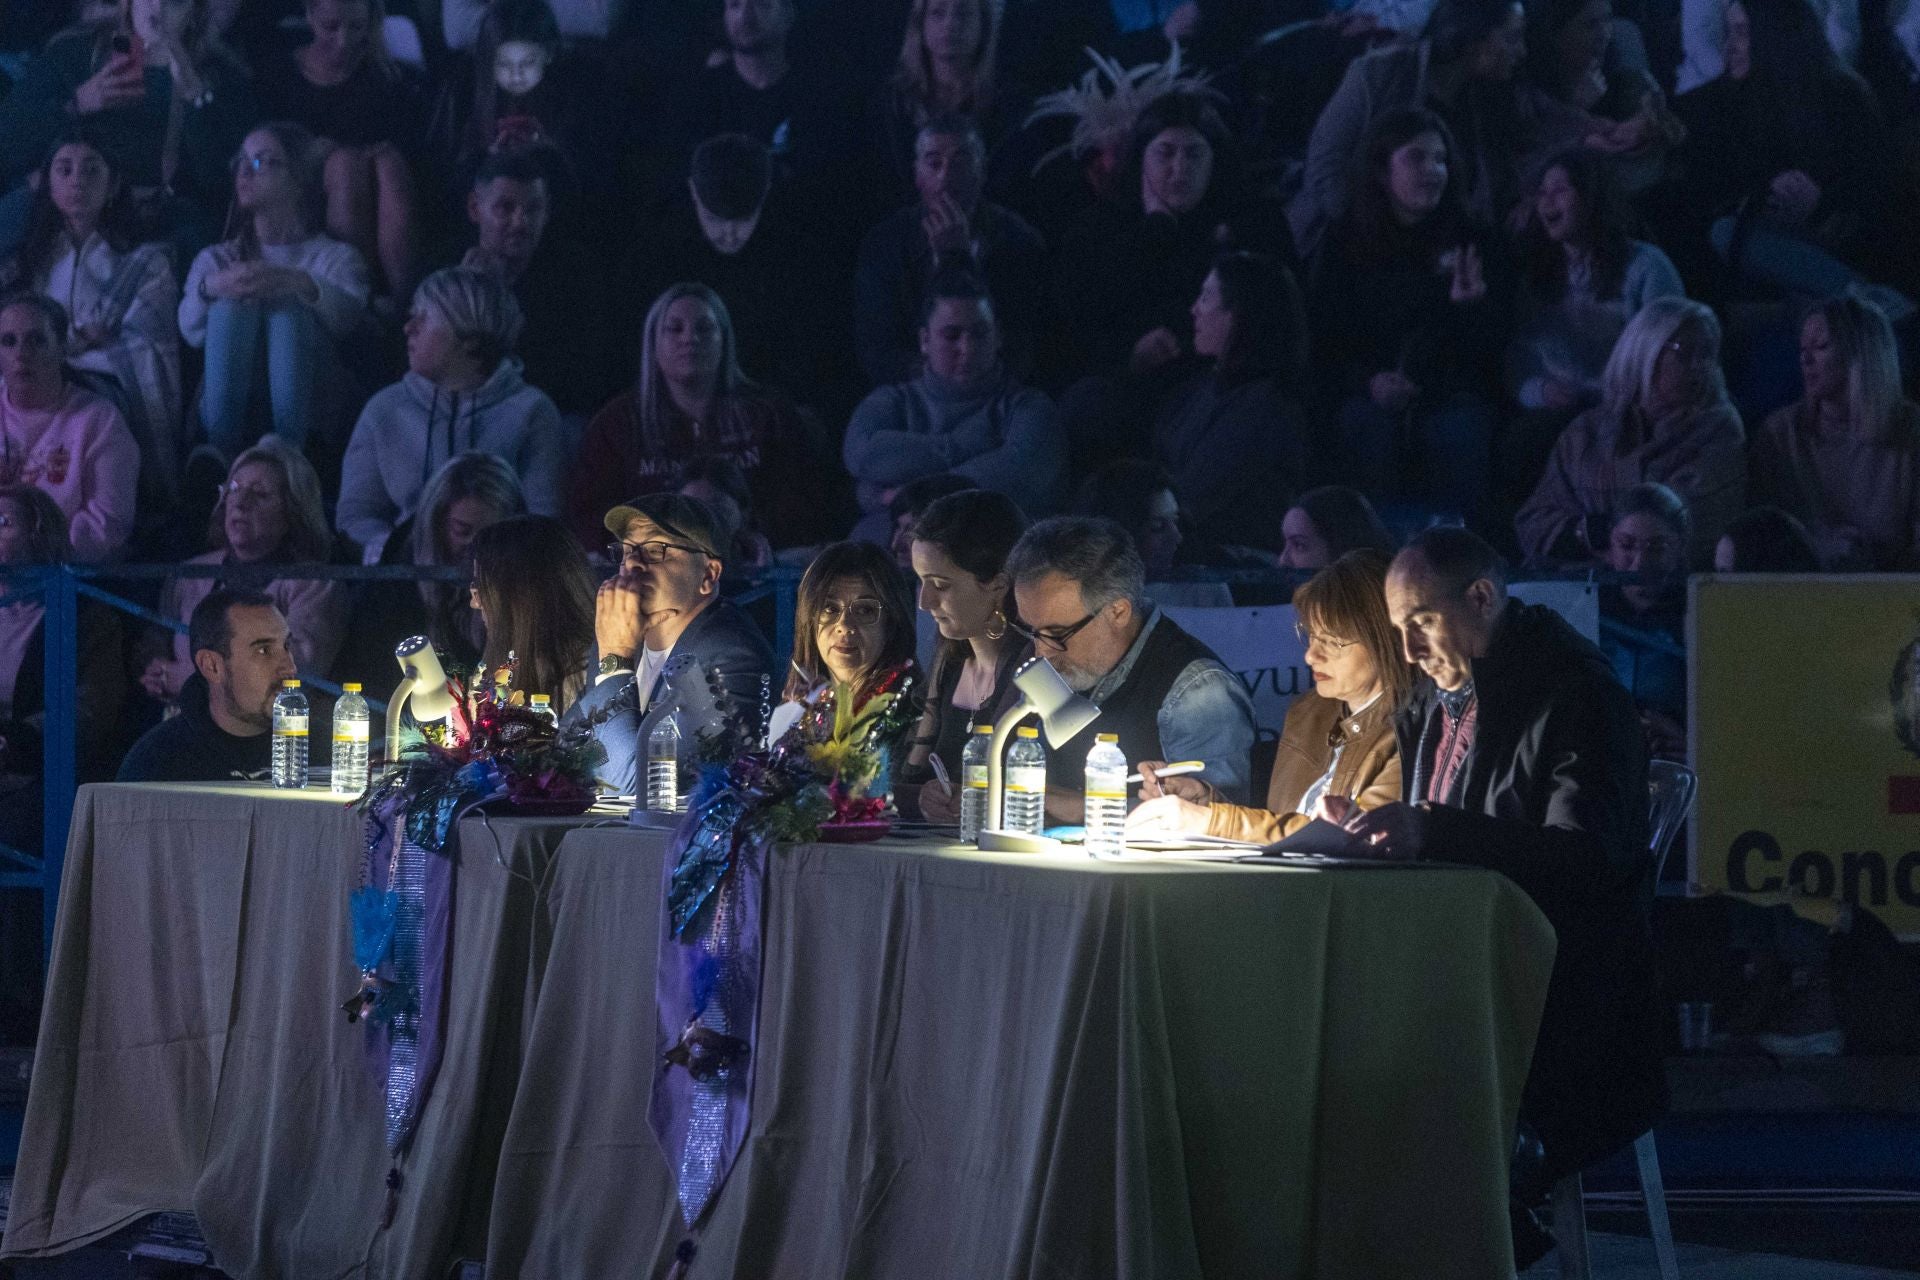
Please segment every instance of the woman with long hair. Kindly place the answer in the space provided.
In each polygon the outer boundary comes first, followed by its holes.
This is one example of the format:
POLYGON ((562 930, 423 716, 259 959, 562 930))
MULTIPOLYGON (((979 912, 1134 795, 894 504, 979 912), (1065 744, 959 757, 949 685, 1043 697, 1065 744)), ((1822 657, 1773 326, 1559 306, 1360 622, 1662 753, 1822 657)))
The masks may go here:
POLYGON ((245 411, 254 392, 256 359, 264 346, 272 432, 296 447, 304 447, 316 425, 317 405, 329 370, 336 364, 335 343, 365 321, 370 287, 366 264, 354 248, 323 233, 322 151, 312 135, 295 123, 275 121, 249 132, 234 160, 234 208, 239 224, 233 237, 200 252, 188 272, 178 316, 182 337, 207 353, 200 416, 210 444, 226 459, 249 444, 255 431, 245 411))
POLYGON ((1911 570, 1920 564, 1920 407, 1904 395, 1898 347, 1887 317, 1874 305, 1850 294, 1819 304, 1806 315, 1799 334, 1803 397, 1768 416, 1752 446, 1752 500, 1775 505, 1803 521, 1828 565, 1859 570, 1911 570))
POLYGON ((1386 609, 1384 591, 1388 559, 1375 550, 1349 552, 1299 588, 1293 602, 1314 687, 1289 705, 1263 808, 1229 804, 1206 783, 1191 777, 1154 777, 1152 761, 1142 765, 1142 803, 1127 817, 1127 835, 1145 837, 1177 833, 1205 834, 1262 843, 1283 839, 1319 816, 1336 821, 1401 799, 1401 771, 1393 720, 1412 688, 1414 677, 1386 609))
POLYGON ((1492 402, 1510 292, 1496 238, 1466 211, 1461 195, 1460 151, 1445 123, 1431 111, 1413 108, 1379 118, 1354 169, 1352 202, 1323 242, 1311 268, 1309 312, 1317 318, 1315 363, 1324 397, 1337 406, 1338 433, 1325 443, 1339 474, 1370 495, 1392 497, 1421 511, 1450 510, 1475 525, 1489 519, 1495 418, 1492 402))
POLYGON ((72 29, 47 43, 0 105, 0 187, 13 187, 3 203, 24 212, 31 195, 21 182, 41 163, 59 136, 77 122, 89 128, 118 156, 130 197, 148 237, 170 240, 183 261, 217 235, 228 189, 227 160, 259 114, 245 68, 215 39, 208 0, 119 0, 109 20, 72 29))
POLYGON ((1018 122, 999 74, 999 45, 1003 0, 911 0, 894 70, 874 102, 873 113, 878 141, 899 198, 912 197, 916 134, 930 120, 957 112, 974 118, 990 146, 1001 140, 1018 122))
POLYGON ((1366 496, 1350 487, 1329 485, 1302 492, 1285 514, 1282 523, 1283 548, 1279 567, 1306 570, 1321 570, 1350 552, 1369 549, 1391 558, 1398 546, 1366 496))
MULTIPOLYGON (((790 673, 769 734, 776 741, 793 725, 813 741, 854 744, 869 738, 869 730, 897 698, 918 696, 913 603, 904 579, 885 551, 869 543, 841 542, 825 547, 807 568, 799 585, 790 673)), ((911 729, 914 719, 888 716, 900 722, 899 732, 867 745, 897 749, 911 729)))
POLYGON ((1204 366, 1176 389, 1160 410, 1153 432, 1153 457, 1171 476, 1174 492, 1197 537, 1211 547, 1238 546, 1278 549, 1281 514, 1306 477, 1311 443, 1302 403, 1307 337, 1301 297, 1291 271, 1263 255, 1231 253, 1217 259, 1191 308, 1194 353, 1204 366))
POLYGON ((1536 565, 1590 565, 1606 546, 1610 516, 1620 495, 1637 484, 1660 481, 1684 498, 1693 515, 1694 539, 1686 563, 1705 564, 1727 523, 1743 508, 1747 474, 1745 435, 1739 415, 1728 399, 1719 361, 1721 328, 1712 311, 1698 302, 1672 297, 1652 300, 1627 323, 1604 372, 1602 403, 1575 418, 1557 442, 1540 483, 1516 516, 1515 529, 1523 554, 1536 565))
POLYGON ((1684 761, 1687 710, 1686 591, 1688 556, 1692 542, 1691 515, 1684 500, 1667 485, 1650 483, 1633 486, 1622 495, 1611 514, 1608 542, 1599 559, 1600 566, 1623 577, 1601 588, 1599 643, 1621 684, 1633 695, 1652 756, 1684 761))
MULTIPOLYGON (((326 564, 331 560, 332 534, 325 515, 318 476, 305 456, 285 440, 268 434, 238 456, 229 469, 206 534, 210 550, 185 562, 192 566, 223 566, 223 576, 170 579, 163 585, 158 612, 185 623, 201 600, 222 584, 264 590, 287 619, 292 633, 292 648, 301 672, 321 673, 330 669, 344 640, 351 602, 345 583, 276 573, 287 566, 326 564)), ((165 655, 150 659, 139 683, 153 698, 172 701, 194 668, 186 634, 172 636, 165 655)))
POLYGON ((678 489, 692 460, 714 456, 732 459, 746 474, 766 533, 776 548, 809 542, 825 527, 839 527, 833 503, 821 501, 820 489, 791 483, 794 476, 815 472, 821 446, 813 425, 786 400, 751 383, 739 365, 734 330, 724 301, 704 284, 679 283, 662 292, 644 320, 638 384, 609 402, 589 423, 578 455, 594 465, 577 469, 568 508, 570 526, 583 540, 600 538, 604 513, 635 495, 678 489))
POLYGON ((68 314, 67 361, 70 368, 101 375, 141 449, 141 506, 157 515, 171 500, 182 455, 180 342, 176 323, 179 289, 166 244, 139 241, 121 163, 96 130, 82 126, 63 131, 56 139, 42 168, 25 239, 12 261, 0 270, 0 288, 25 288, 60 301, 68 314))
POLYGON ((585 688, 587 658, 593 642, 596 583, 583 549, 561 522, 547 516, 525 515, 501 520, 482 529, 474 538, 472 600, 487 633, 480 669, 488 678, 511 658, 514 668, 511 690, 528 695, 547 693, 557 714, 564 714, 585 688))
POLYGON ((1031 650, 1010 628, 1018 613, 1005 560, 1029 522, 1017 505, 1003 495, 983 490, 967 490, 935 500, 913 525, 911 546, 914 571, 919 580, 919 605, 937 624, 941 637, 928 679, 925 707, 899 779, 903 812, 911 795, 923 817, 936 822, 957 822, 960 804, 961 754, 973 726, 991 722, 1005 707, 1014 666, 1031 650), (928 786, 937 776, 930 760, 938 755, 951 786, 928 786))

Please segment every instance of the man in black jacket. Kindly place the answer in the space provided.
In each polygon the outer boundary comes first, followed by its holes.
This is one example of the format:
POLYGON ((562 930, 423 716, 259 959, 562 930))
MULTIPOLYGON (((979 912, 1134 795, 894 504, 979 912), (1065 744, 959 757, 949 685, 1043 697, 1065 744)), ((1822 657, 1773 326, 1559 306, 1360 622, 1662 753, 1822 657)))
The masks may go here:
POLYGON ((717 593, 724 560, 717 521, 705 503, 673 493, 656 493, 612 509, 604 520, 615 541, 621 570, 600 588, 596 606, 597 682, 566 713, 569 721, 593 718, 596 735, 610 757, 599 769, 600 784, 616 795, 638 795, 648 737, 666 715, 676 715, 685 760, 701 736, 733 722, 756 740, 763 730, 774 665, 770 647, 753 621, 717 593))
POLYGON ((190 647, 196 670, 180 691, 180 713, 148 731, 135 743, 122 763, 118 782, 258 780, 270 776, 272 705, 282 681, 296 676, 289 624, 269 597, 260 591, 215 590, 197 605, 189 620, 190 647))
POLYGON ((1430 678, 1396 719, 1406 801, 1352 817, 1347 825, 1383 856, 1471 863, 1501 872, 1529 894, 1558 932, 1558 949, 1521 1111, 1523 1151, 1515 1159, 1515 1199, 1530 1207, 1542 1201, 1553 1182, 1598 1160, 1643 1133, 1665 1108, 1650 923, 1654 867, 1648 848, 1647 753, 1634 705, 1600 651, 1549 609, 1510 602, 1496 552, 1464 528, 1424 532, 1396 556, 1386 581, 1386 602, 1409 659, 1430 678))

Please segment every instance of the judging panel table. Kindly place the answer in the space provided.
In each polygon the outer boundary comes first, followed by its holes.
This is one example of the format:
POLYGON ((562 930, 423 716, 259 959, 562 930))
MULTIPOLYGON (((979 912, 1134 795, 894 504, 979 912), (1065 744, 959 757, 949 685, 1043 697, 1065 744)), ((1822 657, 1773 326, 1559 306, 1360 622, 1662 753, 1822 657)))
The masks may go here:
MULTIPOLYGON (((1555 946, 1550 928, 1523 893, 1493 873, 1442 867, 1320 869, 986 854, 919 841, 780 847, 770 856, 763 906, 763 970, 753 1111, 745 1147, 703 1233, 691 1276, 873 1277, 1482 1277, 1512 1273, 1506 1206, 1506 1155, 1555 946)), ((667 1168, 647 1123, 648 1076, 657 1053, 652 986, 664 841, 653 833, 602 828, 566 836, 542 908, 550 944, 497 1177, 488 1268, 514 1276, 660 1275, 680 1237, 667 1168)))
POLYGON ((495 1157, 515 1088, 531 977, 536 897, 562 837, 582 820, 468 819, 461 824, 444 1063, 420 1120, 391 1227, 382 1230, 388 1165, 379 1093, 366 1066, 364 1029, 347 1023, 338 1005, 355 986, 345 903, 364 849, 364 820, 322 789, 283 793, 262 785, 102 785, 82 788, 77 804, 3 1253, 40 1256, 81 1246, 156 1210, 193 1211, 220 1267, 235 1276, 441 1276, 450 1259, 483 1250, 495 1157))
MULTIPOLYGON (((1439 868, 1325 870, 981 854, 919 839, 779 848, 769 860, 754 1108, 747 1144, 703 1236, 694 1276, 1486 1276, 1506 1269, 1505 1155, 1552 957, 1552 932, 1522 893, 1492 873, 1439 868)), ((237 1276, 441 1276, 454 1258, 486 1256, 490 1275, 528 1277, 648 1274, 678 1241, 667 1169, 645 1119, 655 1044, 653 984, 665 835, 591 820, 466 819, 459 839, 445 1059, 422 1116, 391 1228, 381 1228, 388 1160, 362 1035, 337 1009, 353 982, 344 903, 363 849, 362 820, 330 796, 257 787, 99 785, 80 792, 5 1253, 40 1256, 80 1246, 156 1209, 195 1211, 220 1267, 237 1276)))

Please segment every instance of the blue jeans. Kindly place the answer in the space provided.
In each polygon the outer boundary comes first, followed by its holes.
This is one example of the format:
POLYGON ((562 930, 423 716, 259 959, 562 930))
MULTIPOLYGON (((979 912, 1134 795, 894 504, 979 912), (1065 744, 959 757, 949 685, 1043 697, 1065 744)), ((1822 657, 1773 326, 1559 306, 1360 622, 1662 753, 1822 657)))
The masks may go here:
POLYGON ((209 441, 230 459, 265 432, 245 420, 261 344, 264 338, 272 430, 297 448, 304 447, 313 426, 322 373, 331 360, 331 343, 314 310, 298 302, 260 303, 218 299, 209 307, 201 414, 209 441))
MULTIPOLYGON (((1813 242, 1763 224, 1748 228, 1740 261, 1732 264, 1742 273, 1775 288, 1819 299, 1835 298, 1863 279, 1841 260, 1813 242)), ((1708 238, 1721 259, 1731 261, 1736 226, 1734 217, 1722 217, 1712 224, 1708 238)))

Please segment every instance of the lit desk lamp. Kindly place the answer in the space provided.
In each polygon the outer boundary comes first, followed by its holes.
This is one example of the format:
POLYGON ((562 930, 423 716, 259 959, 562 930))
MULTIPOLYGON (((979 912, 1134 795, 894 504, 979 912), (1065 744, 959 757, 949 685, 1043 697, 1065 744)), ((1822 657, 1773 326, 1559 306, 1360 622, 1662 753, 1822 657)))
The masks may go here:
POLYGON ((399 758, 397 747, 402 713, 410 701, 416 724, 425 725, 445 720, 451 713, 456 703, 439 659, 426 636, 414 636, 403 641, 396 647, 395 657, 405 675, 389 699, 386 722, 385 757, 389 763, 399 758))
POLYGON ((1100 716, 1099 708, 1074 692, 1061 675, 1043 657, 1035 656, 1018 667, 1012 679, 1021 697, 996 723, 991 740, 988 767, 987 823, 979 833, 978 847, 985 851, 1028 852, 1061 851, 1061 842, 1046 837, 1003 829, 1004 774, 1003 747, 1022 718, 1038 714, 1047 746, 1056 750, 1091 725, 1100 716))

